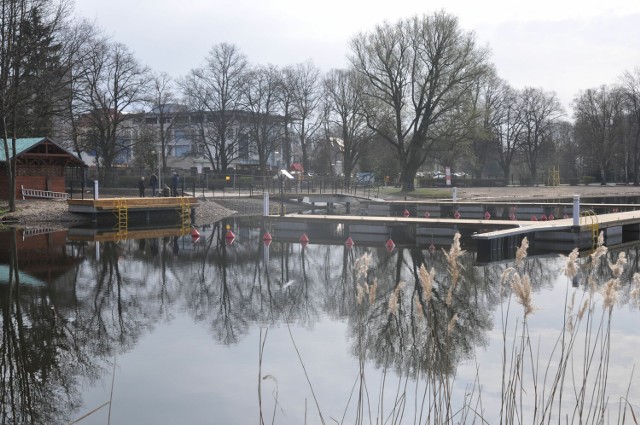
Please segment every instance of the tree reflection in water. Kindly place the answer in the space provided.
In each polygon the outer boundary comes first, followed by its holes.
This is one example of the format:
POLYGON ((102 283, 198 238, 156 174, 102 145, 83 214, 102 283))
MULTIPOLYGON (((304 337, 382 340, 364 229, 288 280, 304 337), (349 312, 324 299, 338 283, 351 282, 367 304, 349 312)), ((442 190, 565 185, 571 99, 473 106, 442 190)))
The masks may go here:
MULTIPOLYGON (((12 273, 8 284, 0 285, 2 316, 1 401, 3 423, 57 423, 97 406, 84 406, 79 393, 80 383, 110 374, 113 357, 136 349, 139 339, 164 322, 170 322, 179 309, 207 329, 212 339, 224 345, 238 345, 253 329, 290 324, 312 329, 324 316, 346 323, 353 356, 358 360, 354 404, 356 423, 380 407, 367 404, 372 392, 365 372, 369 363, 382 370, 383 376, 397 376, 402 399, 393 401, 404 406, 409 385, 427 385, 421 390, 442 396, 440 418, 451 416, 452 386, 459 363, 472 358, 477 348, 486 346, 495 321, 493 317, 509 296, 500 283, 505 264, 475 266, 473 254, 448 250, 433 253, 416 248, 402 248, 391 254, 383 248, 311 245, 306 247, 282 242, 261 243, 264 224, 233 219, 203 227, 199 241, 174 237, 83 243, 77 253, 80 259, 71 270, 46 287, 31 288, 19 284, 15 229, 11 237, 9 267, 12 273), (225 237, 228 224, 238 236, 231 245, 225 237)), ((536 291, 562 273, 559 264, 532 257, 522 265, 522 273, 529 275, 536 291)), ((637 247, 627 250, 628 265, 621 280, 629 282, 638 266, 637 247)), ((603 280, 610 271, 606 263, 599 263, 593 273, 603 280)), ((629 286, 621 299, 633 301, 629 286)), ((586 273, 579 283, 586 285, 586 273)))

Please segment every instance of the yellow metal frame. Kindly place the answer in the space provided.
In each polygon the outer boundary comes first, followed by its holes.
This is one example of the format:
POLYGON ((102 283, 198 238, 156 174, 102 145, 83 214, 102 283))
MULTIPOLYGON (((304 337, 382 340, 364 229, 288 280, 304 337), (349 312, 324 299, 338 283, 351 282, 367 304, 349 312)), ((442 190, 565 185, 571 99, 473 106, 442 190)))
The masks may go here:
POLYGON ((127 200, 124 198, 119 198, 114 201, 116 210, 117 222, 117 226, 118 232, 114 236, 114 240, 117 241, 127 239, 128 223, 128 209, 127 200))
POLYGON ((551 167, 549 171, 548 184, 548 186, 559 186, 560 184, 560 177, 559 166, 557 167, 551 167))
POLYGON ((181 230, 183 234, 187 234, 190 229, 191 225, 191 210, 189 201, 189 197, 180 197, 180 211, 179 211, 181 219, 181 230))
MULTIPOLYGON (((279 204, 275 204, 271 209, 271 215, 280 215, 281 212, 279 204)), ((286 205, 281 206, 283 207, 282 214, 286 214, 286 205)))
POLYGON ((592 250, 596 249, 599 233, 599 228, 598 217, 593 210, 587 210, 581 212, 581 216, 580 223, 582 225, 589 225, 591 231, 592 241, 592 250))

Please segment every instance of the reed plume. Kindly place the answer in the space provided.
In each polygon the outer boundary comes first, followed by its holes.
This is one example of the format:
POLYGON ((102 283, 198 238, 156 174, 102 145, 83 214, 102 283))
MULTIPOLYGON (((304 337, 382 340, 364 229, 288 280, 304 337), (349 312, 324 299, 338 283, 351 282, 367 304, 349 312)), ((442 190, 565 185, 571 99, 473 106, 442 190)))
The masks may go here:
POLYGON ((432 295, 433 283, 435 276, 435 270, 433 267, 428 273, 423 263, 419 270, 419 278, 422 286, 423 292, 423 296, 425 303, 429 301, 432 295))
POLYGON ((447 334, 449 337, 452 333, 458 320, 458 315, 459 314, 455 313, 449 322, 447 328, 447 334))
POLYGON ((593 260, 597 260, 608 252, 608 248, 604 245, 604 233, 600 232, 597 242, 597 247, 595 251, 590 255, 593 260))
POLYGON ((640 274, 638 273, 634 273, 633 278, 633 287, 629 294, 631 299, 637 301, 635 302, 640 302, 640 274))
POLYGON ((602 289, 603 303, 604 308, 612 309, 618 299, 619 279, 613 278, 606 282, 602 289))
POLYGON ((622 274, 624 270, 624 266, 627 264, 627 260, 625 252, 620 252, 617 259, 616 263, 611 263, 609 260, 608 265, 614 278, 619 278, 622 274))
POLYGON ((370 284, 368 288, 369 304, 372 305, 375 303, 377 288, 378 284, 377 283, 377 279, 374 278, 373 282, 370 284))
POLYGON ((358 284, 356 284, 356 301, 358 305, 361 305, 364 297, 364 290, 362 285, 358 284))
POLYGON ((576 276, 578 272, 577 261, 579 254, 578 248, 576 248, 565 258, 567 258, 565 267, 563 271, 565 275, 570 279, 572 279, 576 276))
POLYGON ((405 281, 400 281, 390 295, 388 303, 388 313, 397 316, 398 310, 398 305, 399 307, 398 301, 400 294, 401 290, 405 287, 405 281))
POLYGON ((415 316, 419 319, 423 319, 424 317, 424 312, 418 293, 416 293, 413 298, 415 316))
POLYGON ((524 237, 519 248, 518 248, 516 252, 515 262, 515 266, 518 267, 527 255, 527 251, 529 246, 528 238, 524 237))
POLYGON ((534 311, 534 308, 531 297, 531 288, 530 279, 528 274, 521 278, 519 274, 515 274, 511 285, 512 289, 516 296, 517 302, 521 304, 524 308, 524 313, 525 317, 534 311))
POLYGON ((456 232, 453 242, 449 251, 444 253, 448 264, 448 268, 451 279, 451 285, 449 289, 446 301, 447 306, 451 306, 454 291, 456 290, 460 276, 460 272, 462 268, 459 264, 457 260, 464 252, 461 248, 460 243, 460 233, 456 232))

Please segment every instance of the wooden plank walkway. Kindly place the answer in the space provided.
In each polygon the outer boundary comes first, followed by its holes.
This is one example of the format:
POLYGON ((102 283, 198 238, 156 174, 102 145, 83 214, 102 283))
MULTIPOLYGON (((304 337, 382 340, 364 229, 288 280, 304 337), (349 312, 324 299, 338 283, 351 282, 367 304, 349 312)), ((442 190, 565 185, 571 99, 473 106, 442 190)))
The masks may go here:
POLYGON ((183 204, 187 204, 190 208, 194 208, 199 204, 196 197, 155 197, 133 198, 122 197, 122 198, 77 199, 68 199, 67 201, 70 212, 83 214, 84 213, 115 212, 124 205, 129 209, 138 210, 178 209, 182 207, 183 204))
POLYGON ((195 212, 195 208, 199 203, 195 197, 147 197, 143 198, 106 198, 78 200, 74 199, 67 200, 69 212, 90 216, 92 222, 113 225, 117 225, 120 230, 128 228, 130 224, 138 223, 151 224, 168 224, 172 223, 186 225, 192 222, 195 212))

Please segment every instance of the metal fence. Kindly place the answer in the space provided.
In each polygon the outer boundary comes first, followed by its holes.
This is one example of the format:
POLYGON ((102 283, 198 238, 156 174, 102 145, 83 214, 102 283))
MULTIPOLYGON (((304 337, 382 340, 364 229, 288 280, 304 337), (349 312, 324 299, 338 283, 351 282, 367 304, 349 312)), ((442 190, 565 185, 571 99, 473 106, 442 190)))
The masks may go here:
MULTIPOLYGON (((355 179, 347 180, 339 177, 323 176, 296 176, 293 180, 277 176, 273 177, 265 177, 239 173, 221 174, 208 173, 198 174, 185 173, 178 176, 178 195, 202 197, 221 196, 246 196, 259 195, 265 192, 273 194, 278 194, 282 192, 292 194, 330 193, 351 194, 355 196, 361 196, 372 197, 379 196, 379 185, 375 182, 360 182, 355 179)), ((108 174, 103 174, 100 178, 94 171, 89 172, 80 170, 80 172, 68 172, 66 176, 66 187, 71 198, 93 198, 94 181, 98 181, 99 190, 101 194, 119 196, 137 196, 141 172, 133 173, 128 170, 116 170, 108 174)), ((172 173, 163 173, 160 177, 156 193, 162 193, 163 186, 172 187, 172 173)), ((145 178, 147 196, 151 195, 152 191, 149 185, 149 174, 145 178)))

